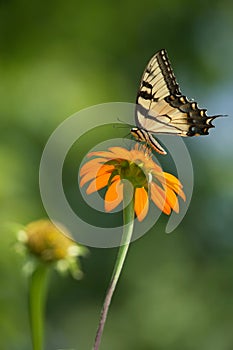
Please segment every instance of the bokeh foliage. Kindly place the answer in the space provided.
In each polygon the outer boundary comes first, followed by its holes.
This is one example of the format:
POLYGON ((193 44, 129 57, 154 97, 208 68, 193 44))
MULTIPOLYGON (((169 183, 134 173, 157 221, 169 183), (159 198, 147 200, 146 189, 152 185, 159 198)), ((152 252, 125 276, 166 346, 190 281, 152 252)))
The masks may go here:
MULTIPOLYGON (((25 223, 46 216, 40 197, 38 179, 38 168, 43 147, 52 131, 68 116, 83 108, 99 103, 117 101, 134 102, 139 80, 145 65, 154 52, 163 47, 167 49, 182 89, 190 97, 195 96, 202 106, 208 107, 210 114, 229 114, 228 118, 216 121, 216 128, 209 137, 187 141, 193 161, 195 180, 193 200, 184 221, 174 233, 168 236, 163 233, 166 221, 165 217, 143 238, 132 244, 124 271, 111 308, 101 349, 122 350, 188 350, 231 350, 233 342, 232 328, 233 314, 233 252, 232 131, 232 119, 233 3, 227 0, 199 1, 172 0, 118 1, 57 1, 1 0, 0 5, 0 88, 1 94, 0 115, 1 119, 0 156, 1 171, 0 176, 1 226, 0 271, 1 280, 0 309, 1 346, 5 349, 31 349, 27 314, 26 283, 21 270, 23 260, 16 255, 13 248, 14 238, 13 230, 9 228, 12 222, 25 223)), ((54 274, 51 282, 47 314, 47 350, 62 348, 90 349, 96 328, 102 300, 110 277, 116 250, 91 249, 91 256, 83 261, 85 277, 80 283, 69 278, 63 279, 54 274)), ((109 135, 109 130, 96 135, 96 141, 109 135)), ((67 191, 72 193, 72 185, 66 176, 67 191)), ((72 157, 66 165, 73 172, 72 157)), ((83 144, 80 154, 86 150, 87 145, 83 144)), ((80 155, 73 154, 74 163, 80 155)))

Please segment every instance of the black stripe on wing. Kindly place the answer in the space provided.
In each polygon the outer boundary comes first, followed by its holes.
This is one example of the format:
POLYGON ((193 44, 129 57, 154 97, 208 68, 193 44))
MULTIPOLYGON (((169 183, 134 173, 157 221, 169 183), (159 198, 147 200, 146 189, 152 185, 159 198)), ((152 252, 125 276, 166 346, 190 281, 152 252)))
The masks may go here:
POLYGON ((176 78, 173 72, 170 61, 169 60, 167 52, 165 49, 161 49, 156 55, 158 62, 159 65, 162 72, 168 88, 171 94, 181 95, 181 90, 180 92, 179 86, 176 80, 176 78))

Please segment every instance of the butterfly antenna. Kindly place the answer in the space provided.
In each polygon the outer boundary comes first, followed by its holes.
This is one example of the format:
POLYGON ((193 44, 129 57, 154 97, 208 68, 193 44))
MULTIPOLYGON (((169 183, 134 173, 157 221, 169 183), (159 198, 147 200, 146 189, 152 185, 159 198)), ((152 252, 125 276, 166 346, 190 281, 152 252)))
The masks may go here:
MULTIPOLYGON (((123 126, 115 125, 114 123, 113 128, 116 128, 119 129, 119 128, 123 128, 124 129, 124 128, 128 128, 129 126, 128 125, 123 125, 123 126)), ((131 126, 130 127, 131 127, 131 126)))
POLYGON ((133 126, 131 124, 127 123, 126 122, 122 120, 118 117, 117 120, 122 123, 126 125, 131 128, 133 126))

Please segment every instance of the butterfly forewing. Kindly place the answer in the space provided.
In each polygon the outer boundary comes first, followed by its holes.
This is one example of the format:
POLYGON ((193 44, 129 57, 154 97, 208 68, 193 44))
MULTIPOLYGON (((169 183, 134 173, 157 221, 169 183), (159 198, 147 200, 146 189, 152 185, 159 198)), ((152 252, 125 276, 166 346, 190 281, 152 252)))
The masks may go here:
POLYGON ((161 50, 155 54, 149 62, 143 74, 138 93, 136 102, 143 105, 143 100, 147 100, 150 102, 156 101, 157 102, 162 99, 169 95, 174 94, 180 95, 181 93, 174 74, 172 70, 171 65, 165 50, 161 50))

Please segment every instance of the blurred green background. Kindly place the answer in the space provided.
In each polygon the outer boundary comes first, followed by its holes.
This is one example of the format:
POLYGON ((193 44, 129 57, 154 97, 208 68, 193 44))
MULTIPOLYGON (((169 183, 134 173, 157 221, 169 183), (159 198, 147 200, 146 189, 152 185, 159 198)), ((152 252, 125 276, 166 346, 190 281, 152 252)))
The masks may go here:
MULTIPOLYGON (((209 137, 191 139, 186 141, 193 161, 195 184, 192 202, 185 219, 171 235, 163 234, 167 219, 164 215, 157 224, 142 238, 132 244, 120 282, 113 300, 102 343, 101 350, 197 350, 229 350, 233 348, 233 183, 232 142, 233 127, 232 116, 233 98, 233 2, 227 0, 199 1, 172 0, 118 1, 58 1, 1 0, 0 5, 0 52, 1 129, 0 144, 0 190, 1 212, 0 275, 1 279, 0 310, 1 348, 12 350, 31 350, 27 309, 27 282, 22 272, 23 259, 16 254, 13 247, 15 236, 8 226, 13 222, 25 224, 33 220, 46 216, 40 197, 38 181, 38 169, 43 148, 52 131, 67 117, 85 107, 100 103, 117 101, 134 102, 142 72, 151 56, 159 49, 166 48, 182 90, 187 96, 195 98, 201 107, 207 107, 209 114, 226 114, 230 117, 214 121, 216 126, 209 137)), ((53 274, 49 289, 46 330, 46 350, 65 349, 91 349, 103 299, 112 270, 117 249, 92 249, 90 256, 82 261, 85 278, 79 282, 53 274)), ((73 161, 88 150, 85 141, 78 154, 73 154, 73 161)), ((106 138, 107 132, 97 133, 93 142, 106 138)), ((66 178, 67 191, 72 192, 73 184, 66 178)), ((71 157, 67 166, 74 172, 71 157)), ((112 130, 112 135, 117 135, 116 130, 112 130)))

